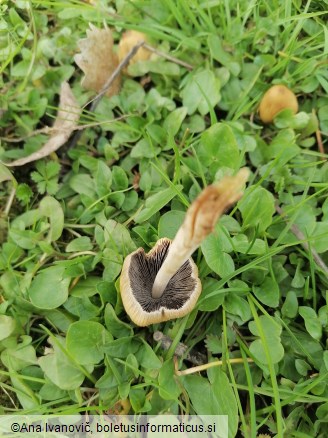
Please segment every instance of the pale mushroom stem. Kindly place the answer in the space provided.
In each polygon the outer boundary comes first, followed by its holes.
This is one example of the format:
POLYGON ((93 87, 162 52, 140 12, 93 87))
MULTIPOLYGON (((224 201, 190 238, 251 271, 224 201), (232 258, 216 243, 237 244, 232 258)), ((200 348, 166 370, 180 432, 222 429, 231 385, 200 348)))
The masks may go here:
POLYGON ((191 205, 187 211, 185 219, 169 248, 167 256, 157 274, 152 289, 152 294, 153 298, 160 298, 170 280, 179 269, 190 257, 193 253, 200 245, 203 240, 214 230, 216 223, 219 218, 228 207, 240 199, 243 193, 242 188, 248 179, 249 173, 248 168, 243 168, 234 176, 225 176, 219 183, 207 186, 191 205))

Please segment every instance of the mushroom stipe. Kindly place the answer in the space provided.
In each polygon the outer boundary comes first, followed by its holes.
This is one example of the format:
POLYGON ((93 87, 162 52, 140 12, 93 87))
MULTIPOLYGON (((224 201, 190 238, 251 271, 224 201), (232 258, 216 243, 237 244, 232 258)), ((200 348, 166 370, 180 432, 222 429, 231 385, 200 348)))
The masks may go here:
POLYGON ((198 269, 191 257, 194 251, 199 247, 201 243, 214 229, 216 222, 227 208, 240 199, 243 193, 242 188, 248 179, 249 173, 248 168, 241 168, 235 176, 226 176, 220 181, 206 187, 194 201, 188 209, 183 223, 179 229, 173 241, 166 238, 160 239, 152 250, 147 255, 142 247, 128 256, 124 261, 120 280, 120 290, 123 304, 127 313, 136 325, 145 326, 185 316, 193 310, 201 291, 201 283, 198 277, 198 269))
POLYGON ((144 249, 140 248, 132 253, 125 259, 120 280, 120 287, 123 304, 127 312, 134 323, 140 326, 145 326, 181 317, 191 312, 195 305, 201 292, 201 283, 198 277, 198 269, 191 258, 186 261, 171 278, 160 298, 153 298, 152 293, 152 287, 157 273, 166 257, 171 243, 171 239, 163 238, 158 241, 156 245, 149 253, 145 253, 144 249))

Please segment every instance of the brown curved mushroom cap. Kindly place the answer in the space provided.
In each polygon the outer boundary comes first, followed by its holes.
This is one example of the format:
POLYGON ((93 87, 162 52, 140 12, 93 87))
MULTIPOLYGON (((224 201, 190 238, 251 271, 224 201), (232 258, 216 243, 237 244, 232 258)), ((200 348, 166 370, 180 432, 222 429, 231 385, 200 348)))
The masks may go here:
POLYGON ((133 322, 140 326, 145 326, 185 316, 193 309, 201 292, 201 283, 198 277, 198 269, 191 258, 184 263, 171 279, 167 285, 162 296, 156 299, 152 297, 152 286, 157 273, 167 255, 171 240, 166 238, 158 240, 155 246, 147 255, 142 247, 127 256, 124 262, 120 279, 120 290, 123 304, 127 313, 133 322))

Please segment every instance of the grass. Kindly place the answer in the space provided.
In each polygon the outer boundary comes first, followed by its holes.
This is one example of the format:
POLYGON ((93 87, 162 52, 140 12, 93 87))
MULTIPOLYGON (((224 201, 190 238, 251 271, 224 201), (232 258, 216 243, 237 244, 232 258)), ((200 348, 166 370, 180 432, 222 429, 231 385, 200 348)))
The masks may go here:
POLYGON ((325 1, 170 1, 142 1, 4 2, 0 5, 1 112, 0 175, 0 413, 71 413, 224 414, 229 415, 229 436, 326 437, 328 429, 327 347, 328 181, 327 152, 328 117, 327 30, 327 5, 325 1), (160 237, 174 238, 188 207, 204 187, 247 165, 251 173, 243 199, 222 217, 216 229, 193 256, 200 273, 203 290, 195 309, 186 317, 143 328, 135 326, 124 311, 120 295, 119 280, 124 257, 140 246, 149 251, 160 237), (100 28, 111 27, 116 48, 125 30, 132 29, 144 32, 155 51, 151 59, 132 65, 123 77, 119 95, 101 98, 97 107, 89 106, 96 93, 81 86, 82 72, 73 61, 80 39, 85 38, 89 22, 100 28), (60 85, 67 80, 78 103, 83 109, 79 122, 81 135, 42 160, 11 168, 3 164, 31 155, 47 142, 49 135, 43 128, 52 125, 58 110, 60 85), (264 92, 273 84, 285 84, 298 96, 299 112, 295 115, 283 110, 270 124, 264 125, 256 112, 264 92), (154 340, 154 332, 160 331, 169 344, 154 340), (178 354, 180 342, 185 346, 184 354, 178 354), (202 371, 192 372, 192 368, 202 366, 202 371))

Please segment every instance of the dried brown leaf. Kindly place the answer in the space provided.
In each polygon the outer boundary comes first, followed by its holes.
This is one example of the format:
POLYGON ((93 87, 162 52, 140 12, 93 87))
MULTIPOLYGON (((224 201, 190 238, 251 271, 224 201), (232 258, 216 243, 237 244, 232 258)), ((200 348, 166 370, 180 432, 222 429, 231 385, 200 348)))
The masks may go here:
MULTIPOLYGON (((113 39, 112 32, 109 28, 100 29, 90 24, 90 29, 86 31, 88 38, 82 39, 77 43, 82 53, 75 55, 74 59, 76 63, 81 69, 85 75, 81 83, 84 88, 98 92, 100 92, 108 79, 119 64, 118 57, 113 50, 113 39)), ((106 93, 107 96, 112 96, 118 93, 120 89, 121 78, 117 77, 109 88, 106 93)))
POLYGON ((59 108, 57 116, 53 126, 51 129, 52 135, 42 148, 28 156, 9 163, 2 163, 9 167, 20 166, 38 160, 47 156, 58 149, 66 143, 72 132, 76 129, 78 120, 80 119, 81 110, 74 96, 68 83, 64 81, 61 85, 59 108))

